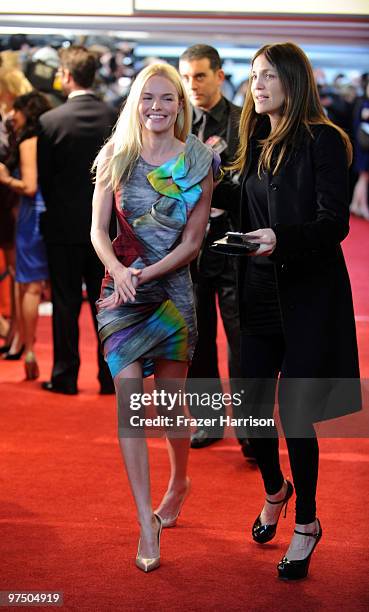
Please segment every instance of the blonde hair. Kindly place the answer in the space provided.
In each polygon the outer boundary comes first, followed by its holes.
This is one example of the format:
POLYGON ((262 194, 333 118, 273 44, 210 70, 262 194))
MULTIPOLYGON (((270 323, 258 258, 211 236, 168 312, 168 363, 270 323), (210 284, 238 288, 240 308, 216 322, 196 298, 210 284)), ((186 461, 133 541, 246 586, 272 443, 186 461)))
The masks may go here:
POLYGON ((8 70, 12 69, 16 69, 20 70, 19 52, 10 50, 5 50, 0 53, 0 66, 8 70))
POLYGON ((15 98, 21 95, 28 93, 34 89, 31 84, 25 76, 21 70, 15 69, 9 69, 1 67, 0 70, 0 95, 5 93, 9 94, 15 98))
POLYGON ((174 136, 184 142, 189 134, 191 125, 191 106, 181 79, 176 69, 168 64, 156 63, 148 66, 139 73, 132 86, 124 107, 119 117, 111 137, 103 147, 105 154, 107 148, 112 151, 107 160, 101 150, 93 165, 93 171, 104 156, 105 161, 102 170, 102 177, 109 184, 113 191, 118 190, 122 177, 129 177, 130 173, 142 150, 142 130, 139 118, 138 107, 143 88, 148 80, 154 76, 160 76, 169 80, 174 86, 177 92, 179 101, 183 104, 174 126, 174 136))
MULTIPOLYGON (((276 68, 284 91, 285 99, 281 112, 281 118, 273 132, 266 138, 259 141, 261 146, 258 168, 259 177, 263 170, 276 174, 297 143, 300 127, 304 126, 311 134, 311 126, 319 124, 329 125, 338 131, 344 143, 349 165, 352 160, 352 147, 349 139, 345 132, 329 120, 325 114, 321 104, 311 65, 303 50, 293 43, 287 42, 266 45, 259 49, 252 60, 252 65, 256 58, 262 55, 276 68)), ((257 130, 258 126, 263 119, 256 113, 251 88, 252 82, 250 78, 241 116, 239 130, 240 142, 235 162, 231 165, 231 169, 242 172, 247 162, 250 145, 250 140, 257 130)))

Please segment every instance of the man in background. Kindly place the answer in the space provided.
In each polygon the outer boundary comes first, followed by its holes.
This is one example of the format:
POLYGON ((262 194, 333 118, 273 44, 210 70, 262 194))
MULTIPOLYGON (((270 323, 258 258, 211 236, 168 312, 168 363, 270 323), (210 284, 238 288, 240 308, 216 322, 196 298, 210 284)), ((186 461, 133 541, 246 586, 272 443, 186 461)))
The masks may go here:
MULTIPOLYGON (((219 370, 216 339, 217 335, 217 319, 216 298, 217 298, 228 344, 228 364, 230 379, 241 379, 240 362, 240 329, 236 283, 236 272, 234 258, 212 253, 209 248, 212 243, 237 227, 238 191, 238 182, 227 172, 214 191, 207 233, 199 255, 192 268, 198 328, 198 341, 188 375, 189 379, 212 379, 211 391, 217 393, 222 392, 219 370)), ((238 129, 241 109, 233 104, 222 95, 222 85, 225 77, 220 58, 216 49, 208 45, 198 44, 187 49, 181 56, 179 62, 179 70, 190 98, 193 108, 192 132, 221 155, 222 166, 228 165, 235 157, 238 144, 238 129)), ((191 437, 191 448, 201 448, 210 445, 223 437, 223 428, 219 425, 210 429, 199 427, 191 437)), ((224 408, 215 413, 210 407, 207 413, 204 407, 191 408, 193 416, 211 418, 226 414, 224 408)), ((240 443, 242 437, 237 433, 240 443)))
MULTIPOLYGON (((79 338, 79 327, 78 323, 82 300, 82 283, 85 283, 96 332, 95 303, 99 296, 104 270, 92 246, 90 239, 93 187, 91 169, 94 158, 110 133, 115 121, 115 112, 107 105, 96 97, 92 90, 97 64, 95 56, 82 46, 72 46, 61 52, 61 62, 59 74, 63 91, 68 97, 64 104, 42 115, 38 149, 39 182, 46 206, 46 212, 42 221, 42 229, 46 243, 52 292, 53 312, 53 336, 54 354, 51 380, 43 383, 42 388, 48 391, 73 395, 78 393, 77 381, 80 363, 78 344, 79 338)), ((114 393, 113 382, 98 344, 98 377, 101 394, 114 393)))

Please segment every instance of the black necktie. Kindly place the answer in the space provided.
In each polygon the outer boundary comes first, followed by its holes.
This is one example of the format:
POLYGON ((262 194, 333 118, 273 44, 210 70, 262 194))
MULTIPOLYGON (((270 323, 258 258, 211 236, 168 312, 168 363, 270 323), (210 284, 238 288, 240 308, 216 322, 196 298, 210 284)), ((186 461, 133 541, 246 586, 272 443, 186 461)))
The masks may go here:
POLYGON ((204 139, 206 126, 207 118, 207 113, 205 112, 203 112, 202 118, 198 133, 198 137, 203 143, 205 139, 205 137, 204 139))

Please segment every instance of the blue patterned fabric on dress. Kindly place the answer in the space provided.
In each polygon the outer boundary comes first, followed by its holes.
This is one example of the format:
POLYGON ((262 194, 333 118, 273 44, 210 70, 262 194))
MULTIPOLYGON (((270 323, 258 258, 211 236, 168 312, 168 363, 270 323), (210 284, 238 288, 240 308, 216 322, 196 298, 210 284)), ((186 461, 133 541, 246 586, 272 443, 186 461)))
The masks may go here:
POLYGON ((38 190, 34 197, 22 196, 20 203, 19 214, 17 219, 16 232, 16 281, 24 283, 35 281, 45 280, 49 277, 45 244, 42 236, 40 232, 40 216, 45 210, 45 205, 41 194, 38 190))

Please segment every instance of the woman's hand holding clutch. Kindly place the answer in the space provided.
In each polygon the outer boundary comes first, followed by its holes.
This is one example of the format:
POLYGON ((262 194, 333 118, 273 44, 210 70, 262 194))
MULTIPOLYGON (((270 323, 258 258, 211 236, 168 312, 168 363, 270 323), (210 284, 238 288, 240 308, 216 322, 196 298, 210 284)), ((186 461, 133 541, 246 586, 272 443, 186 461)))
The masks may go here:
POLYGON ((258 249, 250 253, 250 255, 264 256, 268 256, 272 254, 276 246, 277 239, 274 231, 270 228, 263 228, 250 232, 246 233, 247 240, 256 244, 260 245, 258 249))
POLYGON ((237 232, 227 232, 226 236, 221 239, 214 242, 209 248, 216 253, 234 256, 249 256, 256 255, 267 256, 272 254, 276 246, 276 236, 274 232, 271 228, 265 228, 263 229, 259 229, 252 232, 245 233, 237 232))

